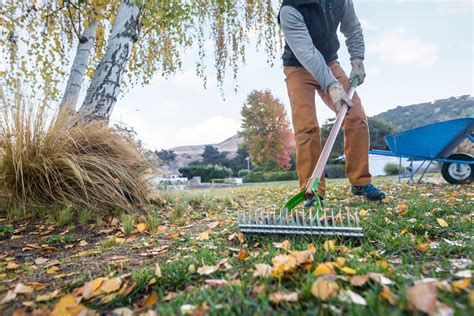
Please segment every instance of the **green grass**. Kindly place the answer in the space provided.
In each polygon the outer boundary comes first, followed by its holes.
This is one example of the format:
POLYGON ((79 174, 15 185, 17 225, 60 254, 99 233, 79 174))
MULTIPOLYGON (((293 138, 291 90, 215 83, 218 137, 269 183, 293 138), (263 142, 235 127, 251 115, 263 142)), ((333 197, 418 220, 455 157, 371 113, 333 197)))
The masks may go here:
MULTIPOLYGON (((100 312, 107 313, 118 307, 134 308, 150 293, 155 292, 160 299, 152 307, 159 315, 180 314, 182 305, 193 305, 211 315, 337 315, 406 315, 416 313, 408 307, 407 291, 416 281, 426 278, 434 278, 448 285, 453 281, 461 280, 455 274, 460 271, 473 269, 472 219, 474 207, 474 195, 471 188, 441 184, 424 184, 418 185, 396 184, 393 177, 374 181, 388 194, 384 203, 370 203, 348 194, 349 186, 345 180, 329 181, 325 202, 327 207, 337 209, 349 207, 353 212, 367 211, 367 215, 361 215, 361 223, 366 233, 365 239, 359 240, 333 238, 336 244, 335 251, 325 251, 322 246, 329 238, 286 236, 245 236, 244 244, 231 236, 239 233, 236 221, 237 210, 259 208, 275 209, 283 205, 289 198, 298 192, 295 181, 213 190, 199 190, 165 193, 161 196, 166 202, 162 208, 150 207, 142 218, 150 229, 146 236, 158 243, 149 247, 159 248, 165 239, 169 250, 133 269, 130 277, 136 288, 126 297, 119 296, 104 306, 95 301, 82 303, 100 312), (336 268, 340 290, 352 290, 367 300, 367 306, 356 305, 342 299, 340 295, 323 302, 312 295, 311 286, 318 277, 313 273, 319 263, 334 262, 338 256, 347 259, 346 266, 356 270, 356 274, 380 273, 394 282, 389 288, 397 297, 395 306, 378 296, 384 287, 371 280, 361 287, 352 286, 348 275, 336 268), (271 264, 274 257, 289 252, 274 245, 287 239, 291 244, 290 251, 305 250, 310 242, 318 249, 313 255, 314 262, 305 269, 300 267, 295 271, 280 277, 259 278, 254 276, 255 263, 271 264), (269 300, 270 295, 279 291, 298 292, 298 302, 274 304, 269 300), (194 270, 206 266, 221 265, 212 275, 200 275, 194 270), (217 221, 219 226, 210 230, 209 240, 197 240, 199 233, 209 230, 208 225, 217 221), (210 279, 222 279, 228 282, 226 286, 212 287, 205 282, 210 279), (163 276, 154 281, 154 263, 159 263, 163 276), (183 232, 181 237, 166 240, 172 230, 183 232), (471 259, 466 266, 456 267, 457 259, 471 259), (249 255, 245 261, 237 257, 240 250, 248 251, 249 255), (165 233, 158 232, 161 225, 173 228, 165 233), (436 219, 443 219, 448 223, 448 227, 441 227, 436 219), (164 300, 171 292, 176 294, 169 301, 164 300), (429 246, 425 251, 417 249, 420 245, 429 246)), ((472 286, 456 293, 441 286, 438 290, 438 300, 453 309, 456 315, 469 315, 473 307, 468 297, 472 294, 472 286)), ((124 234, 128 237, 133 231, 138 217, 123 213, 118 218, 124 234)), ((113 236, 106 236, 98 247, 109 252, 129 246, 118 244, 113 236)), ((105 270, 94 277, 128 274, 128 270, 105 270)), ((74 286, 67 287, 68 292, 94 278, 78 276, 74 286)), ((132 248, 139 252, 148 251, 146 246, 140 241, 140 248, 132 248)))

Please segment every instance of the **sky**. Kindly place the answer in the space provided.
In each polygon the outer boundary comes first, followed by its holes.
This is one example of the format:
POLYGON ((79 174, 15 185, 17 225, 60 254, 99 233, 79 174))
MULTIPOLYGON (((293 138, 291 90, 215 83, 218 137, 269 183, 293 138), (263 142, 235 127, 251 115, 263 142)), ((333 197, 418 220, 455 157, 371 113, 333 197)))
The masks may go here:
MULTIPOLYGON (((474 53, 473 22, 474 0, 353 0, 356 12, 363 27, 366 47, 365 66, 367 76, 363 85, 358 89, 367 115, 371 116, 396 107, 469 94, 474 96, 473 77, 474 53)), ((133 127, 149 149, 167 149, 175 146, 218 143, 236 134, 241 124, 240 112, 248 94, 255 89, 268 89, 284 103, 290 118, 291 114, 281 62, 278 57, 273 68, 266 62, 267 58, 264 52, 255 50, 255 44, 252 39, 247 51, 247 62, 239 68, 237 93, 230 73, 224 84, 224 100, 211 70, 206 90, 195 72, 194 64, 197 50, 189 50, 183 60, 182 70, 169 78, 162 78, 158 73, 148 85, 135 87, 128 92, 117 102, 112 118, 113 122, 121 122, 133 127)), ((317 116, 320 124, 335 115, 316 97, 317 116)), ((346 72, 351 72, 349 56, 340 33, 341 45, 339 60, 346 72)))

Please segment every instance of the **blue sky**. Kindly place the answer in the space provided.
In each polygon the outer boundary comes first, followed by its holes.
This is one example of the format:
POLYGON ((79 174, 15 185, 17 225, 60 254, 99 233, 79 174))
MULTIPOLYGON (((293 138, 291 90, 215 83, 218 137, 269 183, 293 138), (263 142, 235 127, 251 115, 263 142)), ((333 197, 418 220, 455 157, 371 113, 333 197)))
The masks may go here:
MULTIPOLYGON (((371 116, 395 107, 467 94, 474 95, 473 81, 474 49, 473 28, 474 2, 470 0, 437 1, 433 0, 391 0, 354 0, 356 12, 363 26, 366 43, 366 55, 365 64, 367 75, 366 82, 357 90, 363 102, 367 115, 371 116)), ((263 51, 256 51, 252 42, 248 48, 246 65, 241 66, 238 77, 238 92, 234 92, 235 85, 230 75, 226 80, 224 88, 225 100, 223 100, 211 70, 212 64, 208 65, 210 79, 206 90, 195 74, 194 61, 198 51, 190 50, 184 60, 182 71, 167 79, 156 75, 148 86, 134 88, 123 96, 116 106, 112 119, 133 126, 148 148, 157 149, 194 144, 217 143, 235 134, 240 126, 240 111, 248 94, 254 89, 268 89, 284 103, 290 116, 290 109, 280 59, 276 60, 273 68, 266 63, 266 56, 263 51)), ((317 96, 316 105, 320 124, 333 115, 317 96)), ((350 72, 350 65, 346 47, 341 40, 339 59, 346 72, 350 72)))

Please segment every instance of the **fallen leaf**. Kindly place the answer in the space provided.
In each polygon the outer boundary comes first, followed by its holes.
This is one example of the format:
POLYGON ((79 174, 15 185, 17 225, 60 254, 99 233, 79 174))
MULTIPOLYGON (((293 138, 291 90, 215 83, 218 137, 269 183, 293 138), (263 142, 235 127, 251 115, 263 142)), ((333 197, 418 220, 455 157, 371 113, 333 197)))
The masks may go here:
POLYGON ((133 316, 134 314, 134 312, 130 309, 126 307, 123 307, 112 310, 112 314, 115 316, 133 316))
POLYGON ((203 241, 205 240, 209 240, 209 235, 208 231, 203 231, 205 232, 200 233, 197 238, 197 240, 203 241))
POLYGON ((40 265, 41 265, 47 262, 50 259, 40 257, 35 259, 35 264, 40 265))
POLYGON ((207 279, 209 280, 205 280, 205 283, 212 287, 218 287, 226 285, 228 285, 228 281, 227 281, 223 279, 207 279))
POLYGON ((85 240, 81 240, 79 244, 79 246, 83 247, 84 246, 88 245, 88 242, 85 240))
POLYGON ((192 274, 196 272, 196 266, 194 264, 190 264, 188 268, 188 273, 191 273, 192 274))
POLYGON ((154 270, 155 275, 157 278, 161 278, 162 276, 161 268, 160 267, 159 263, 156 263, 155 266, 155 272, 154 270))
POLYGON ((347 297, 352 303, 359 305, 366 306, 367 304, 367 302, 363 297, 356 293, 350 290, 343 290, 340 295, 343 297, 347 297))
POLYGON ((101 292, 108 294, 119 290, 122 284, 122 281, 120 277, 116 277, 114 278, 108 279, 104 280, 104 281, 100 287, 101 292))
POLYGON ((282 249, 287 250, 289 250, 291 248, 291 244, 290 241, 286 240, 282 242, 282 249))
POLYGON ((458 293, 465 289, 466 289, 470 286, 471 282, 472 281, 468 278, 465 278, 465 279, 454 281, 450 283, 453 290, 453 292, 458 293))
POLYGON ((280 276, 284 274, 285 272, 289 272, 293 270, 297 267, 296 263, 296 259, 292 256, 288 255, 278 255, 272 259, 273 268, 272 271, 272 275, 276 276, 280 276))
POLYGON ((343 257, 337 257, 336 260, 336 265, 340 268, 344 267, 346 264, 347 263, 347 259, 343 257))
POLYGON ((254 276, 256 277, 260 277, 265 278, 270 276, 272 271, 272 267, 270 265, 266 264, 255 264, 255 269, 254 276))
POLYGON ((50 315, 52 316, 75 315, 79 315, 80 313, 84 313, 88 310, 87 309, 86 307, 80 304, 79 304, 77 299, 74 295, 70 294, 68 294, 60 299, 56 305, 55 305, 53 310, 50 315))
POLYGON ((217 222, 212 222, 207 225, 209 229, 213 229, 217 227, 219 224, 219 222, 215 221, 217 222))
POLYGON ((294 257, 296 260, 296 265, 298 265, 299 266, 304 264, 313 262, 313 255, 312 251, 308 250, 304 250, 306 251, 295 251, 290 253, 290 256, 294 257))
POLYGON ((209 275, 217 271, 218 270, 218 266, 203 266, 198 268, 197 273, 201 275, 209 275))
POLYGON ((307 243, 307 249, 314 253, 317 251, 317 250, 313 243, 309 243, 308 245, 307 243))
POLYGON ((420 251, 425 252, 429 250, 430 249, 429 245, 425 244, 417 244, 415 248, 420 251))
POLYGON ((240 260, 244 261, 248 259, 249 255, 248 251, 244 250, 240 250, 237 256, 237 259, 240 260))
POLYGON ((19 265, 12 261, 11 261, 6 265, 6 269, 9 270, 15 270, 19 268, 19 265))
POLYGON ((146 296, 141 305, 144 308, 148 308, 154 305, 158 302, 158 295, 155 293, 157 292, 153 292, 146 296))
POLYGON ((335 272, 332 268, 331 266, 330 266, 326 263, 322 263, 318 265, 314 272, 314 273, 316 276, 320 276, 324 274, 335 274, 335 272))
POLYGON ((384 286, 383 290, 379 293, 379 297, 387 301, 392 305, 395 306, 397 303, 397 298, 393 293, 388 286, 384 286))
POLYGON ((48 269, 47 269, 46 273, 47 271, 47 274, 54 274, 58 272, 59 271, 59 267, 55 266, 52 267, 48 269))
POLYGON ((436 304, 436 309, 433 315, 438 316, 454 316, 455 314, 453 309, 449 306, 441 302, 437 301, 436 304))
POLYGON ((14 300, 18 294, 13 291, 14 290, 9 290, 6 295, 2 298, 1 304, 5 304, 10 302, 14 300))
POLYGON ((432 313, 436 310, 437 292, 436 282, 426 282, 417 284, 409 288, 407 292, 407 297, 408 301, 416 310, 424 312, 428 314, 432 313))
POLYGON ((177 297, 178 296, 177 293, 173 292, 170 292, 166 294, 163 298, 164 301, 170 301, 177 297))
POLYGON ((325 241, 325 242, 323 246, 323 248, 326 252, 329 251, 334 252, 335 250, 335 240, 329 240, 325 241))
POLYGON ((356 270, 352 269, 348 267, 344 267, 340 269, 342 270, 341 271, 345 272, 345 273, 350 275, 354 275, 356 274, 356 270))
POLYGON ((447 222, 443 219, 442 218, 438 218, 436 219, 438 223, 441 227, 445 228, 449 226, 447 222))
POLYGON ((148 226, 144 223, 138 223, 136 227, 137 229, 140 233, 145 232, 148 228, 148 226))
POLYGON ((104 281, 105 279, 101 277, 97 278, 88 282, 83 286, 83 290, 82 294, 83 298, 87 300, 99 294, 101 294, 97 291, 104 281))
POLYGON ((59 292, 58 288, 57 290, 51 292, 47 292, 43 294, 36 296, 35 302, 43 302, 48 301, 54 298, 56 298, 59 293, 59 292))
POLYGON ((33 293, 33 288, 22 283, 19 283, 15 286, 14 291, 17 294, 28 294, 33 293))
POLYGON ((281 303, 282 302, 297 302, 298 300, 298 293, 296 292, 283 292, 279 291, 279 292, 272 293, 269 297, 269 299, 272 303, 277 304, 281 303))
POLYGON ((370 273, 368 274, 370 278, 371 279, 376 282, 382 285, 391 285, 395 283, 391 280, 387 278, 383 275, 379 273, 370 273))
POLYGON ((329 298, 337 295, 339 287, 336 282, 330 282, 325 279, 326 278, 321 277, 314 281, 311 288, 311 292, 315 297, 325 301, 329 298))
POLYGON ((368 214, 368 211, 364 209, 360 209, 362 210, 359 210, 359 215, 364 216, 368 214))
POLYGON ((351 280, 350 284, 353 286, 362 286, 368 281, 369 277, 368 275, 356 275, 352 277, 351 280))

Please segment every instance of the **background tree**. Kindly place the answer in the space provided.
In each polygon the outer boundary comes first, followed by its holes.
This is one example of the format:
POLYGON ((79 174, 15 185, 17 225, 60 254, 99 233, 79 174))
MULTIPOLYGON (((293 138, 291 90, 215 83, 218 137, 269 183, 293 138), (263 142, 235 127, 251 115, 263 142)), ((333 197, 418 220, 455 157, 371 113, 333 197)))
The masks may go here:
POLYGON ((246 44, 249 40, 249 33, 259 29, 257 45, 264 46, 270 62, 274 60, 277 44, 277 28, 271 0, 240 1, 216 0, 199 0, 195 1, 179 0, 109 0, 52 0, 21 1, 7 0, 0 3, 0 50, 1 62, 7 66, 2 76, 10 84, 19 79, 33 87, 32 91, 40 91, 56 100, 60 97, 61 82, 70 82, 63 98, 70 108, 75 108, 85 75, 91 80, 83 103, 80 109, 87 121, 97 119, 108 120, 121 90, 137 83, 147 84, 156 72, 166 77, 180 69, 182 53, 194 45, 198 48, 197 73, 206 84, 206 58, 208 53, 205 49, 207 40, 213 41, 216 74, 218 83, 222 85, 227 69, 231 68, 235 80, 240 62, 245 61, 246 44), (70 51, 76 46, 76 56, 72 69, 68 71, 70 51))
POLYGON ((284 106, 279 99, 274 97, 270 91, 257 91, 253 90, 249 95, 241 111, 242 119, 242 130, 239 134, 244 138, 244 144, 248 151, 253 164, 257 166, 262 166, 266 165, 268 161, 272 160, 276 161, 279 167, 289 169, 290 167, 291 153, 294 148, 293 136, 290 127, 284 106))
MULTIPOLYGON (((241 170, 246 169, 248 167, 246 158, 250 156, 249 155, 245 147, 244 146, 240 146, 237 151, 235 157, 230 160, 228 166, 228 167, 232 169, 233 173, 234 176, 238 176, 238 172, 241 170)), ((250 163, 250 168, 251 166, 251 161, 250 163)))
POLYGON ((202 162, 203 164, 214 165, 218 165, 225 166, 228 164, 228 160, 226 154, 227 153, 220 153, 218 149, 211 145, 205 145, 204 150, 202 156, 202 162))
POLYGON ((175 151, 162 149, 163 150, 157 151, 155 151, 156 154, 158 158, 164 162, 168 163, 171 162, 175 162, 176 158, 176 156, 175 151))

